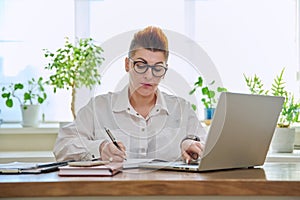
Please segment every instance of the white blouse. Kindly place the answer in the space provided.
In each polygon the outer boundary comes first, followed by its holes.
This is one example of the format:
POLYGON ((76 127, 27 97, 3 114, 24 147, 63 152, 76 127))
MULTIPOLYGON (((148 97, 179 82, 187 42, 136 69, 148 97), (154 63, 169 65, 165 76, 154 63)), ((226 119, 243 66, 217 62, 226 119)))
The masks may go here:
POLYGON ((129 102, 128 93, 128 85, 121 91, 97 96, 91 99, 87 105, 80 109, 77 115, 76 120, 60 129, 54 148, 54 153, 57 161, 70 160, 88 160, 101 157, 99 147, 102 142, 109 139, 104 127, 108 128, 118 141, 120 141, 125 145, 127 158, 154 158, 172 161, 180 159, 181 157, 180 142, 188 135, 197 135, 204 144, 206 136, 206 132, 198 119, 189 102, 182 98, 167 94, 157 90, 157 99, 156 104, 152 109, 147 117, 145 118, 135 111, 129 102))

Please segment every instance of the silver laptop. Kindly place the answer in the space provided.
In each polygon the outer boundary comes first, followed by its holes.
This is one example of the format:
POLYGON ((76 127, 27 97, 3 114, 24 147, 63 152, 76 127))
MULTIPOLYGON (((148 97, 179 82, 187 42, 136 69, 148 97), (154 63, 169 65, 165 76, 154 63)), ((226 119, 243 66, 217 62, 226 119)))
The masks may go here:
POLYGON ((143 168, 162 169, 190 171, 204 171, 239 168, 246 168, 263 165, 266 157, 282 106, 284 99, 283 97, 245 94, 225 92, 220 95, 220 96, 211 125, 210 126, 202 158, 201 158, 197 164, 186 164, 183 162, 155 162, 139 165, 143 168))

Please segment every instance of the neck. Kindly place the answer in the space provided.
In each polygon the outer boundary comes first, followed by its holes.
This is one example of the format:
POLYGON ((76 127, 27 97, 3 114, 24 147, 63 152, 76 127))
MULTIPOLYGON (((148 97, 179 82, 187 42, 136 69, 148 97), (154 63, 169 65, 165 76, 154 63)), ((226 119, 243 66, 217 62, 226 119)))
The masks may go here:
POLYGON ((130 93, 129 91, 130 96, 129 99, 130 103, 135 110, 141 115, 145 118, 146 118, 151 110, 154 106, 156 102, 156 94, 153 94, 149 96, 144 96, 140 95, 136 92, 130 93))

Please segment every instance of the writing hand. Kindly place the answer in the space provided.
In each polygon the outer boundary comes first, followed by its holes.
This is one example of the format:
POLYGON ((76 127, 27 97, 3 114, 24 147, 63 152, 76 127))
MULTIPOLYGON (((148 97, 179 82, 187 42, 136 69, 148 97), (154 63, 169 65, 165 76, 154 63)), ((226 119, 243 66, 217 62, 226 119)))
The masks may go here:
POLYGON ((104 160, 116 162, 123 162, 126 158, 126 149, 122 142, 117 142, 120 149, 112 142, 104 141, 100 146, 100 151, 102 160, 104 160))
POLYGON ((186 163, 190 163, 192 159, 193 160, 196 160, 202 157, 203 149, 204 149, 204 145, 198 141, 190 140, 184 140, 181 145, 181 150, 182 158, 186 163))

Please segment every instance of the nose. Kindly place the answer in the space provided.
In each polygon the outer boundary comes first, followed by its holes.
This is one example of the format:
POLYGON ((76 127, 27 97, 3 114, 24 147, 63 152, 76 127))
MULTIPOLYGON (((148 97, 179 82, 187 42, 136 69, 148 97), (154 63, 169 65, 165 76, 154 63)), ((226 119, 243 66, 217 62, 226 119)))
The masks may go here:
POLYGON ((144 77, 145 79, 149 79, 153 78, 152 69, 150 68, 149 67, 145 73, 144 72, 144 77))

